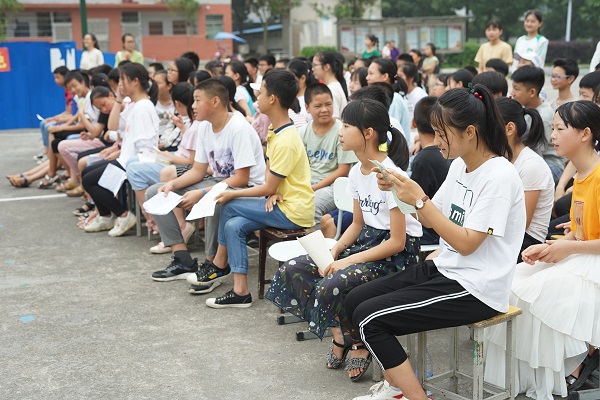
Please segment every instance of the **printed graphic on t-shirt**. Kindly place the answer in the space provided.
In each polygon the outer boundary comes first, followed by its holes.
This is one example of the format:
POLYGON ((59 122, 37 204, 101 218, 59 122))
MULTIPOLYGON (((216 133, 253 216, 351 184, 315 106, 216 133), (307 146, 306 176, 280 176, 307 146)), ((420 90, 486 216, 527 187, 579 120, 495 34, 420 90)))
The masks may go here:
POLYGON ((462 208, 453 203, 451 206, 449 218, 450 220, 459 226, 463 226, 465 218, 465 210, 462 208))
POLYGON ((213 170, 213 176, 221 178, 227 178, 233 175, 235 170, 234 165, 234 161, 231 149, 224 149, 217 154, 213 151, 209 152, 209 164, 213 170))
POLYGON ((322 160, 328 161, 333 159, 335 155, 333 152, 328 152, 328 151, 324 149, 320 149, 314 150, 307 149, 307 153, 309 160, 313 159, 317 161, 324 161, 322 160))
POLYGON ((361 209, 364 213, 370 213, 374 215, 376 215, 379 213, 381 204, 385 202, 383 200, 377 201, 371 199, 371 195, 369 195, 365 198, 361 198, 360 193, 358 193, 358 199, 361 209))
POLYGON ((575 236, 576 240, 586 241, 584 227, 583 215, 584 207, 584 202, 580 201, 573 201, 573 214, 575 222, 575 236))

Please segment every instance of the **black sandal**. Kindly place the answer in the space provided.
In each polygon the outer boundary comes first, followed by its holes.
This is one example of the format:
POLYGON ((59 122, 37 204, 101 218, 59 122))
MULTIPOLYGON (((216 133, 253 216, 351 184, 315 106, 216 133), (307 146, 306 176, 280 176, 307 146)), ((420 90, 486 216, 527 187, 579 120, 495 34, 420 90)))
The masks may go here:
MULTIPOLYGON (((348 371, 354 369, 362 369, 362 371, 357 375, 349 378, 354 382, 358 381, 366 372, 370 364, 372 359, 372 355, 370 353, 366 358, 360 357, 354 358, 350 358, 346 363, 345 371, 348 371)), ((359 345, 352 345, 350 350, 359 350, 366 349, 366 346, 363 344, 359 345)))
POLYGON ((327 369, 338 369, 344 362, 348 353, 352 346, 346 346, 342 344, 338 343, 334 340, 332 340, 332 343, 326 356, 327 364, 327 369), (343 354, 341 359, 336 356, 333 351, 334 346, 344 349, 343 354))
POLYGON ((567 377, 568 391, 569 392, 575 391, 582 387, 593 372, 598 368, 600 361, 599 351, 596 349, 594 353, 591 356, 588 354, 582 363, 584 366, 579 375, 576 379, 572 374, 567 377), (571 379, 575 378, 575 380, 571 379))
POLYGON ((74 215, 79 216, 86 214, 95 209, 95 204, 88 202, 86 202, 82 207, 78 208, 75 210, 73 212, 74 215))

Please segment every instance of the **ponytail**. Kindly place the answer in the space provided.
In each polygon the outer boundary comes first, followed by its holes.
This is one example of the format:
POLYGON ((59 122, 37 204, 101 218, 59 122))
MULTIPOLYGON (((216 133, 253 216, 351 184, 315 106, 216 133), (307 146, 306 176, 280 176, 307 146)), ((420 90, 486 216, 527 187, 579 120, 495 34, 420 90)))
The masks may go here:
POLYGON ((193 112, 192 108, 194 87, 189 83, 184 81, 174 85, 171 91, 171 97, 173 102, 178 101, 186 106, 187 113, 189 118, 193 120, 193 112))
POLYGON ((509 145, 505 130, 505 124, 491 92, 485 86, 479 84, 466 88, 453 89, 444 93, 433 106, 431 112, 431 123, 434 128, 445 133, 449 126, 463 133, 470 124, 476 128, 477 146, 481 139, 491 152, 497 155, 512 159, 512 151, 509 145))
POLYGON ((544 149, 547 143, 543 121, 538 111, 531 108, 523 108, 516 100, 503 97, 496 99, 496 104, 505 125, 510 122, 515 124, 517 135, 523 144, 538 152, 544 149), (531 124, 529 128, 529 133, 525 135, 527 131, 527 123, 525 119, 526 114, 531 118, 531 124))
POLYGON ((356 127, 362 132, 371 127, 377 134, 377 142, 380 147, 380 151, 385 151, 382 145, 387 145, 388 157, 393 161, 395 165, 404 170, 408 169, 409 159, 409 152, 406 140, 399 130, 391 126, 388 112, 384 105, 375 100, 369 99, 351 101, 344 109, 341 116, 343 122, 356 127), (390 133, 391 138, 388 137, 388 131, 390 133))
POLYGON ((343 68, 344 60, 343 56, 339 53, 329 52, 325 51, 325 52, 316 53, 315 58, 318 59, 324 65, 329 65, 333 74, 342 87, 346 100, 348 97, 348 91, 344 74, 343 68))

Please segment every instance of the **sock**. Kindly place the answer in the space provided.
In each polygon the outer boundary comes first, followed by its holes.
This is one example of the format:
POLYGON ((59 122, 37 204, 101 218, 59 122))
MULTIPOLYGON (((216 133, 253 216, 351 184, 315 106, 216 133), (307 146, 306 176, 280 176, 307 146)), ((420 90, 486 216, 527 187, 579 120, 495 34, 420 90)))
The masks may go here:
POLYGON ((174 251, 174 256, 186 267, 191 267, 194 263, 193 259, 192 259, 190 254, 189 251, 185 250, 174 251))
POLYGON ((393 390, 396 391, 401 392, 401 389, 393 386, 391 385, 386 381, 384 381, 384 386, 388 387, 393 390))

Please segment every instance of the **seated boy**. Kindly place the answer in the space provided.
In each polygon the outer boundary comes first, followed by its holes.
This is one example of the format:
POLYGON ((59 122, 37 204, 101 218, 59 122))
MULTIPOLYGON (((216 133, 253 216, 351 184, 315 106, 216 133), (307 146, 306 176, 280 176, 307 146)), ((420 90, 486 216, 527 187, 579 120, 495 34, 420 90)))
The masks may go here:
MULTIPOLYGON (((146 196, 147 200, 158 194, 165 195, 172 191, 184 196, 179 206, 188 211, 217 183, 223 181, 233 188, 239 188, 258 185, 264 183, 265 166, 261 144, 254 130, 241 114, 228 112, 229 96, 228 90, 218 79, 210 79, 199 83, 195 88, 193 108, 196 120, 202 121, 198 129, 195 159, 192 169, 170 182, 156 184, 147 189, 146 196), (206 176, 209 166, 213 172, 211 176, 206 176)), ((157 281, 168 281, 185 278, 198 270, 197 259, 192 259, 184 240, 176 215, 172 211, 165 215, 152 215, 158 227, 164 246, 170 246, 173 252, 173 260, 165 269, 154 272, 151 278, 157 281)), ((202 265, 211 265, 217 249, 217 237, 220 209, 216 206, 214 216, 205 218, 206 252, 206 260, 202 265)), ((218 284, 197 288, 193 293, 205 293, 213 290, 218 284)))
POLYGON ((553 147, 551 138, 552 130, 552 124, 554 116, 554 111, 547 101, 543 100, 539 95, 545 81, 545 76, 544 71, 540 68, 529 66, 524 66, 516 70, 512 75, 512 97, 520 103, 523 107, 536 109, 542 118, 544 125, 546 143, 543 149, 538 149, 546 162, 549 166, 552 172, 555 184, 557 183, 564 169, 565 162, 565 158, 558 156, 553 147))
POLYGON ((481 84, 487 87, 492 93, 495 98, 500 97, 506 97, 508 90, 508 84, 506 78, 501 73, 493 71, 485 71, 475 76, 472 81, 473 85, 477 84, 481 84))
POLYGON ((554 111, 561 105, 565 103, 578 100, 571 91, 571 86, 578 76, 579 72, 579 68, 575 60, 571 59, 558 58, 553 61, 553 66, 552 73, 550 77, 552 87, 558 91, 558 97, 549 102, 554 111))
POLYGON ((261 112, 268 116, 272 124, 267 141, 267 171, 265 184, 251 188, 224 192, 217 197, 222 206, 219 225, 218 248, 214 264, 201 267, 196 274, 188 277, 188 281, 194 285, 207 285, 233 272, 233 289, 218 298, 210 298, 206 300, 207 306, 214 308, 243 308, 252 306, 252 297, 249 291, 247 279, 248 269, 248 258, 246 244, 246 235, 253 231, 271 227, 282 229, 296 229, 314 226, 314 194, 310 182, 310 166, 302 141, 288 115, 288 110, 296 99, 298 84, 295 77, 291 72, 283 70, 273 70, 262 79, 260 94, 257 99, 261 112), (232 268, 226 267, 228 260, 232 268))
POLYGON ((304 96, 307 111, 311 114, 313 121, 298 131, 303 142, 309 159, 312 189, 315 193, 315 224, 319 223, 322 216, 335 209, 332 184, 338 177, 347 176, 350 170, 351 164, 356 163, 357 160, 353 152, 342 151, 338 134, 342 126, 341 120, 333 118, 333 98, 330 90, 325 84, 317 83, 307 88, 304 96))
POLYGON ((496 58, 495 58, 488 60, 485 65, 487 71, 493 71, 497 72, 501 74, 505 77, 508 75, 509 71, 509 65, 505 62, 503 60, 496 58))
MULTIPOLYGON (((421 150, 417 153, 412 162, 411 175, 411 179, 418 183, 424 191, 426 195, 432 198, 445 180, 452 160, 445 159, 434 142, 435 134, 430 122, 431 110, 438 98, 432 96, 428 96, 423 98, 415 105, 414 116, 412 123, 412 127, 417 129, 421 145, 421 150)), ((439 243, 439 236, 432 228, 423 228, 423 235, 421 239, 421 244, 430 245, 439 243)))
POLYGON ((585 75, 582 79, 579 84, 579 100, 587 100, 592 101, 596 90, 600 84, 600 71, 595 71, 585 75))

